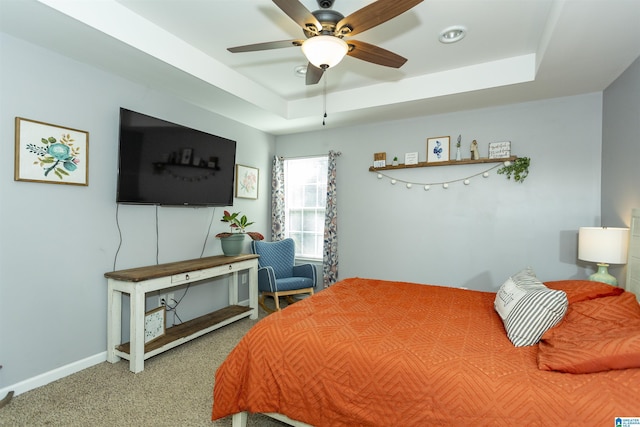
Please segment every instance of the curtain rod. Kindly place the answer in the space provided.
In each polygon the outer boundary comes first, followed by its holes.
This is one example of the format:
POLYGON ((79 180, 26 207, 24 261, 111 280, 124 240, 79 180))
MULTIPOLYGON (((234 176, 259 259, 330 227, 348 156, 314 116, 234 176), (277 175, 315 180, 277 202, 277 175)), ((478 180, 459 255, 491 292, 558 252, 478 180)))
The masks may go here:
MULTIPOLYGON (((302 159, 320 157, 326 156, 329 154, 327 153, 325 154, 308 155, 302 156, 294 156, 292 157, 278 156, 281 160, 285 160, 302 159)), ((343 153, 338 151, 334 153, 339 156, 343 153)))

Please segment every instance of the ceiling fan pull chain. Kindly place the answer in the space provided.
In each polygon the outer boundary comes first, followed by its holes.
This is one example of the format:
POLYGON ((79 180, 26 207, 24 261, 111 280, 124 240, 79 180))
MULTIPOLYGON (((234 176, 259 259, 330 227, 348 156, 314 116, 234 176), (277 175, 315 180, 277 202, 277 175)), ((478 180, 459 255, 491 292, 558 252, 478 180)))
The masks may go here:
POLYGON ((322 123, 324 127, 326 125, 327 111, 326 102, 327 104, 327 74, 325 71, 324 76, 324 80, 323 101, 323 106, 324 110, 323 121, 322 123))

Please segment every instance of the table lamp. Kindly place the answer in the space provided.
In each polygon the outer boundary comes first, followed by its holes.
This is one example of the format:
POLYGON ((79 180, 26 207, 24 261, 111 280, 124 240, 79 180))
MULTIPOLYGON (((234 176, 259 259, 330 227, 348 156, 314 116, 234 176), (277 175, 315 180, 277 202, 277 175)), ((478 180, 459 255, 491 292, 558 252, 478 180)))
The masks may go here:
POLYGON ((598 267, 598 271, 590 276, 588 280, 601 282, 616 286, 618 283, 616 278, 608 273, 608 268, 609 264, 626 264, 627 260, 628 238, 629 228, 597 227, 580 227, 579 232, 579 239, 578 258, 585 261, 596 262, 598 267))

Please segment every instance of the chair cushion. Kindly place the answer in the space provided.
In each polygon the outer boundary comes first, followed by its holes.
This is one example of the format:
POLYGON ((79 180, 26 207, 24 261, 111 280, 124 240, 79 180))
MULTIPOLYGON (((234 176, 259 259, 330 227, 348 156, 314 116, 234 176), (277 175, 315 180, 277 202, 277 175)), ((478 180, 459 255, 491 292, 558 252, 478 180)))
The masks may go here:
POLYGON ((315 286, 312 279, 304 277, 290 277, 288 278, 276 279, 276 284, 278 291, 284 291, 301 289, 306 288, 311 288, 315 286))

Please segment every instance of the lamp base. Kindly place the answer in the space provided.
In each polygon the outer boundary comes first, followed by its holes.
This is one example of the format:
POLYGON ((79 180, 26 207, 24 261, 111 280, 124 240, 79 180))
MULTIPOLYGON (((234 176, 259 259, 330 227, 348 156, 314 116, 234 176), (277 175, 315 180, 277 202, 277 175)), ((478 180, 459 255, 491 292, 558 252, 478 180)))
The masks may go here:
POLYGON ((613 286, 617 286, 618 282, 616 278, 608 273, 608 268, 609 264, 603 263, 597 263, 598 271, 588 277, 590 281, 596 281, 605 283, 613 286))

